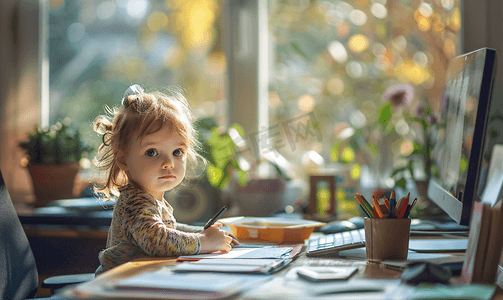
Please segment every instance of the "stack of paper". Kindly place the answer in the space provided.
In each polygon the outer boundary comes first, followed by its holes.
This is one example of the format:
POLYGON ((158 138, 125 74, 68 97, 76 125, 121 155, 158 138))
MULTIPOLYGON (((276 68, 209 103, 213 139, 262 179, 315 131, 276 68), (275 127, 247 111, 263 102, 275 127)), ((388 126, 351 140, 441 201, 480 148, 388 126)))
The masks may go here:
POLYGON ((176 266, 174 269, 175 272, 213 272, 236 273, 272 274, 288 264, 292 260, 288 259, 202 259, 198 261, 185 262, 176 266))
POLYGON ((272 259, 291 258, 289 254, 294 249, 291 247, 284 247, 266 246, 255 248, 234 248, 229 252, 225 253, 221 252, 206 254, 191 255, 185 256, 180 256, 177 260, 186 261, 190 261, 204 259, 208 258, 213 259, 272 259))
POLYGON ((175 274, 165 270, 154 272, 149 272, 121 280, 113 284, 112 288, 116 291, 117 297, 126 292, 128 296, 140 299, 219 299, 231 296, 239 293, 251 287, 256 287, 268 280, 270 280, 269 276, 262 276, 227 274, 193 273, 175 274))

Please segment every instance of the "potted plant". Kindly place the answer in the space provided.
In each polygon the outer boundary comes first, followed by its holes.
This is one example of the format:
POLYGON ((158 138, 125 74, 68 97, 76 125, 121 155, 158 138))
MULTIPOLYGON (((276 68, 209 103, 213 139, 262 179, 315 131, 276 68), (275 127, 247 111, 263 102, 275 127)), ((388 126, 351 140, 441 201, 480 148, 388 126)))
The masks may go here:
MULTIPOLYGON (((239 167, 237 154, 238 149, 230 137, 229 132, 235 129, 226 130, 218 126, 215 120, 211 117, 205 117, 197 120, 194 125, 198 133, 198 140, 201 145, 201 155, 207 160, 208 164, 205 170, 204 176, 198 176, 193 180, 187 181, 185 185, 181 185, 176 189, 165 192, 164 197, 174 208, 176 218, 179 222, 186 223, 192 223, 205 222, 219 209, 225 204, 229 204, 230 197, 226 197, 223 191, 230 185, 229 183, 237 171, 240 175, 241 180, 246 180, 246 172, 239 167)), ((195 170, 196 175, 199 174, 197 166, 195 170)))
POLYGON ((247 185, 247 172, 249 168, 248 163, 241 159, 240 147, 238 145, 241 141, 244 142, 243 138, 244 134, 243 130, 239 125, 235 124, 226 130, 218 126, 215 120, 210 117, 198 119, 195 124, 199 134, 198 139, 203 147, 203 151, 202 155, 206 158, 209 164, 206 170, 206 176, 211 186, 219 190, 224 189, 228 184, 234 173, 237 175, 240 185, 247 185))
POLYGON ((43 129, 37 126, 33 133, 29 133, 26 141, 19 143, 19 147, 23 149, 27 155, 23 160, 29 171, 32 178, 34 190, 36 198, 35 207, 45 206, 49 201, 58 199, 73 198, 78 195, 81 191, 75 190, 75 183, 76 177, 80 169, 80 160, 88 156, 93 147, 87 145, 81 140, 80 133, 76 130, 70 127, 70 119, 66 118, 62 121, 56 123, 48 129, 43 129))
MULTIPOLYGON (((250 178, 250 171, 253 167, 251 162, 255 159, 244 138, 246 134, 240 125, 234 124, 227 128, 220 127, 212 117, 198 119, 195 124, 199 134, 198 138, 203 147, 203 155, 208 161, 206 172, 206 178, 212 187, 219 192, 222 202, 231 200, 239 207, 239 212, 234 211, 235 213, 258 216, 264 216, 284 208, 284 201, 286 189, 286 182, 289 178, 276 163, 265 159, 264 164, 270 164, 278 174, 278 178, 250 178)), ((254 162, 257 166, 260 161, 254 162)))

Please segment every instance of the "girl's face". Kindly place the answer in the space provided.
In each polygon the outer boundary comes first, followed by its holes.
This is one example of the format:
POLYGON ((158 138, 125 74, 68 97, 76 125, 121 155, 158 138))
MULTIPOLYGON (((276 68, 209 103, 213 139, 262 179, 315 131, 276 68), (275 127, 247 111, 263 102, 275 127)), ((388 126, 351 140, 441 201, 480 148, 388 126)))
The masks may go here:
POLYGON ((186 154, 187 148, 176 132, 171 127, 165 126, 155 133, 145 135, 142 139, 138 139, 138 135, 134 134, 130 142, 128 155, 126 161, 126 171, 130 179, 139 186, 159 200, 163 200, 163 193, 177 186, 184 179, 186 168, 186 154))

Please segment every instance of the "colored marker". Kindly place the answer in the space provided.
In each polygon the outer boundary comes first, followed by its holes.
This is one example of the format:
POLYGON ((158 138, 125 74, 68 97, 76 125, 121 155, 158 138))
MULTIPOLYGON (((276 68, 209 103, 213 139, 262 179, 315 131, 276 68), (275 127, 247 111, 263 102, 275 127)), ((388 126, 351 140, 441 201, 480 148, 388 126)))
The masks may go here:
POLYGON ((400 218, 400 214, 402 203, 403 205, 404 197, 403 197, 399 199, 395 207, 394 212, 395 217, 400 218))
POLYGON ((366 199, 363 195, 360 195, 362 199, 364 204, 367 208, 368 211, 371 212, 371 216, 372 214, 375 218, 379 218, 378 214, 373 212, 373 208, 366 199))
POLYGON ((395 192, 393 189, 390 196, 389 205, 389 218, 393 218, 394 216, 394 210, 396 206, 396 197, 395 192))
POLYGON ((403 218, 406 210, 409 203, 410 193, 408 193, 406 197, 405 197, 400 210, 400 218, 403 218))
POLYGON ((384 218, 384 216, 379 204, 378 200, 373 196, 372 196, 374 207, 377 213, 379 218, 384 218))
POLYGON ((390 205, 389 207, 389 201, 386 197, 384 200, 385 205, 389 212, 390 205))
POLYGON ((363 200, 364 198, 360 194, 356 193, 355 196, 357 199, 362 208, 366 213, 369 217, 369 218, 373 217, 373 214, 371 209, 369 209, 369 205, 370 206, 367 202, 363 200))
POLYGON ((409 216, 410 212, 416 203, 417 202, 417 198, 415 198, 412 203, 413 204, 408 205, 407 209, 404 215, 404 218, 407 218, 409 216))

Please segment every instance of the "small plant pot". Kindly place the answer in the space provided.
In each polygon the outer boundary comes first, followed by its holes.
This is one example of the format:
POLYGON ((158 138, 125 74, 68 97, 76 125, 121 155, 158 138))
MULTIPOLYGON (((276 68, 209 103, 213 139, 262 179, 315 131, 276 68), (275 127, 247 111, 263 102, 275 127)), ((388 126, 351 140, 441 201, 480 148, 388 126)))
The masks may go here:
POLYGON ((33 207, 41 207, 46 206, 49 202, 53 200, 74 198, 78 195, 78 191, 75 191, 75 181, 80 168, 79 162, 74 162, 76 163, 59 165, 53 164, 39 164, 29 165, 28 168, 32 178, 36 200, 33 207))

